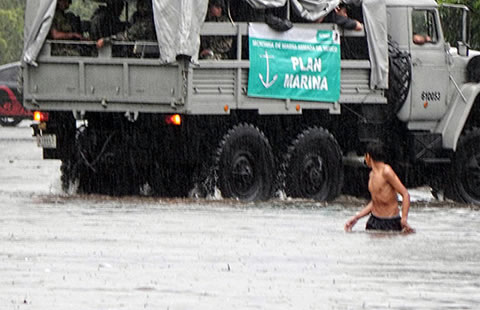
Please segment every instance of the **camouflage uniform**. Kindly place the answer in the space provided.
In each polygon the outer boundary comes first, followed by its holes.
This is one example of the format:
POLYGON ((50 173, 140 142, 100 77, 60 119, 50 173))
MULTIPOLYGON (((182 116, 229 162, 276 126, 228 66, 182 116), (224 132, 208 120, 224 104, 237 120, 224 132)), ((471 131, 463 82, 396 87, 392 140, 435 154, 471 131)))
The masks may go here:
POLYGON ((93 40, 97 40, 101 38, 105 38, 125 30, 125 24, 120 21, 119 17, 114 14, 108 7, 102 7, 98 8, 95 12, 91 20, 90 38, 93 40))
POLYGON ((73 27, 70 23, 70 18, 68 18, 66 13, 64 11, 57 9, 54 16, 52 23, 52 29, 55 29, 62 32, 73 32, 73 27))
MULTIPOLYGON (((151 10, 141 14, 137 14, 133 24, 126 30, 111 37, 115 40, 124 41, 155 41, 157 40, 153 17, 153 13, 151 10)), ((140 45, 140 46, 135 45, 135 47, 129 46, 114 46, 113 53, 115 57, 139 57, 158 58, 158 47, 140 45)))
MULTIPOLYGON (((212 51, 212 54, 202 57, 202 59, 213 59, 218 60, 231 58, 229 54, 232 47, 233 41, 233 37, 223 36, 205 36, 202 40, 201 46, 201 50, 207 49, 212 51)), ((229 19, 223 15, 219 17, 208 17, 205 21, 212 22, 229 22, 229 19)))
MULTIPOLYGON (((51 28, 61 32, 70 33, 68 32, 74 32, 73 24, 72 26, 71 22, 72 18, 69 18, 65 12, 61 10, 57 9, 53 19, 51 28)), ((52 56, 79 56, 80 54, 79 50, 75 46, 63 44, 53 44, 51 52, 52 56)))
POLYGON ((156 34, 154 25, 153 14, 149 14, 144 16, 138 16, 135 21, 135 23, 130 26, 127 30, 121 33, 117 34, 116 39, 124 41, 156 41, 156 34))

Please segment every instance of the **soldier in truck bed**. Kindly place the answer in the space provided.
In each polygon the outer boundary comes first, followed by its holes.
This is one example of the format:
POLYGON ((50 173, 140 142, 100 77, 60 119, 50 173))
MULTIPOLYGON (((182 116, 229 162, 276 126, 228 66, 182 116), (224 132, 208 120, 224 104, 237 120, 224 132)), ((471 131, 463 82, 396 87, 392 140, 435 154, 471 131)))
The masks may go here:
POLYGON ((362 31, 364 27, 362 23, 355 19, 349 17, 347 12, 347 8, 345 4, 341 3, 335 10, 326 16, 324 22, 334 23, 341 27, 341 28, 349 30, 362 31))
POLYGON ((126 23, 120 22, 120 16, 125 6, 125 2, 118 0, 107 0, 106 5, 99 6, 92 16, 91 21, 90 38, 93 40, 97 40, 101 38, 105 38, 123 31, 126 29, 126 23))
POLYGON ((310 21, 305 19, 297 15, 294 10, 291 19, 293 22, 306 23, 312 22, 317 23, 334 23, 338 25, 341 29, 360 31, 364 29, 363 24, 359 21, 355 19, 349 17, 347 11, 347 7, 344 3, 340 3, 335 9, 325 16, 318 19, 314 21, 310 21))
MULTIPOLYGON (((81 33, 77 32, 76 25, 72 22, 75 16, 71 13, 66 13, 71 4, 71 0, 58 0, 50 32, 48 38, 55 40, 87 40, 81 33)), ((76 47, 71 45, 65 44, 53 44, 52 49, 52 55, 59 56, 76 56, 80 55, 80 50, 76 47)))
MULTIPOLYGON (((207 36, 202 38, 200 56, 201 59, 226 59, 230 58, 229 53, 232 47, 233 41, 233 37, 223 36, 207 36)), ((206 20, 208 22, 229 22, 228 18, 225 14, 225 4, 224 0, 210 0, 208 14, 206 20)))
POLYGON ((109 37, 101 38, 97 41, 97 48, 102 48, 104 45, 106 40, 113 39, 111 40, 126 41, 156 41, 156 35, 153 17, 153 11, 152 4, 151 0, 137 0, 137 10, 135 14, 135 19, 134 23, 127 30, 118 33, 109 37))

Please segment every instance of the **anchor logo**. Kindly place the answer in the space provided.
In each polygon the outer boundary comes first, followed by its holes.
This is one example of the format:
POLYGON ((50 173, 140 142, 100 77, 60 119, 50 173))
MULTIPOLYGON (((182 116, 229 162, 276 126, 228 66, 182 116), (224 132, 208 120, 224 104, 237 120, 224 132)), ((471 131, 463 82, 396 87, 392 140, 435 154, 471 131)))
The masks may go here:
POLYGON ((269 59, 273 59, 276 57, 268 55, 268 53, 266 50, 264 55, 260 55, 261 58, 265 58, 266 60, 266 80, 264 80, 263 76, 260 72, 259 75, 259 77, 261 81, 265 88, 270 88, 276 81, 278 77, 278 74, 275 75, 271 81, 269 81, 270 77, 269 63, 269 59))

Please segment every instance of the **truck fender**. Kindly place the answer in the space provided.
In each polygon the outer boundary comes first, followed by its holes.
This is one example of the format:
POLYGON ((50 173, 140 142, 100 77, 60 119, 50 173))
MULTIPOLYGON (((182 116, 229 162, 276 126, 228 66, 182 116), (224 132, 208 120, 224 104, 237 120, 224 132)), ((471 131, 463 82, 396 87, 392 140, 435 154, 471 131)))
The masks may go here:
POLYGON ((452 103, 444 117, 439 124, 436 131, 442 133, 443 143, 443 147, 446 149, 451 149, 455 151, 457 146, 458 141, 471 110, 480 92, 480 84, 474 83, 466 83, 460 87, 454 96, 452 103))

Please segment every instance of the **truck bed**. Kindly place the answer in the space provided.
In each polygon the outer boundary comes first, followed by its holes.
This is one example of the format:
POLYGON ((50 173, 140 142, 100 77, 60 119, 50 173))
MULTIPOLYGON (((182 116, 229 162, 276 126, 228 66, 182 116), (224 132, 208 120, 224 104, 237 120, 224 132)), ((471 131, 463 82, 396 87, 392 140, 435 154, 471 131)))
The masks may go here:
MULTIPOLYGON (((341 60, 341 93, 339 102, 322 102, 256 98, 247 96, 249 61, 241 58, 241 43, 237 47, 237 58, 228 60, 200 60, 197 65, 183 60, 170 64, 161 64, 157 58, 146 58, 139 55, 130 58, 112 57, 112 48, 116 43, 108 45, 98 51, 98 55, 90 56, 51 56, 51 45, 58 43, 79 44, 74 41, 47 41, 37 61, 38 67, 27 66, 24 71, 24 90, 25 106, 29 109, 111 112, 166 113, 203 114, 227 114, 233 109, 257 110, 259 114, 298 114, 307 109, 325 109, 334 114, 341 113, 341 104, 385 104, 386 100, 382 91, 370 89, 370 62, 366 60, 341 60)), ((229 35, 237 37, 237 42, 241 42, 241 37, 247 34, 247 24, 213 23, 205 23, 201 35, 229 35)), ((136 47, 143 46, 152 47, 152 42, 136 42, 136 47)), ((94 42, 81 43, 94 49, 94 42)), ((343 35, 359 36, 357 33, 344 32, 343 35)), ((332 27, 327 24, 320 27, 332 27)))

